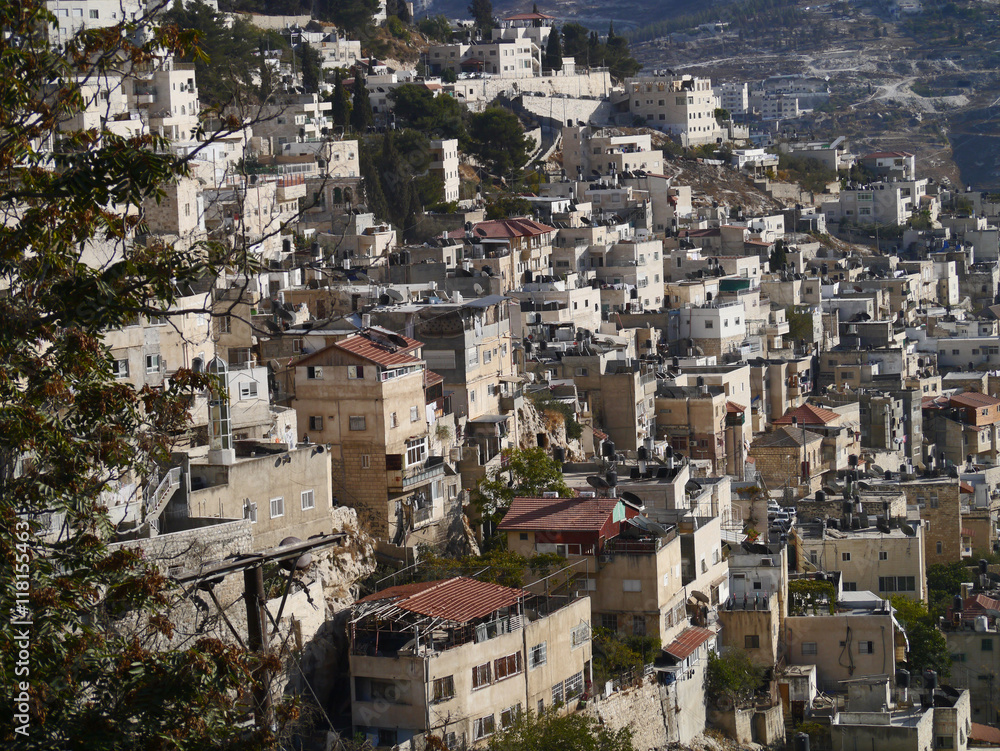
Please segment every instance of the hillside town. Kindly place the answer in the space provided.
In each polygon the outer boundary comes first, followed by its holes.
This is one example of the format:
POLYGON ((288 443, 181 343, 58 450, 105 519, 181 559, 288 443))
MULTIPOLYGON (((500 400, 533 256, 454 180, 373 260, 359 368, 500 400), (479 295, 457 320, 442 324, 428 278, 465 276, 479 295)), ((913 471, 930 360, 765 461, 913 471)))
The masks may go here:
MULTIPOLYGON (((247 727, 272 726, 284 696, 307 704, 287 748, 520 749, 507 734, 529 718, 581 715, 608 733, 628 729, 633 749, 850 749, 957 750, 1000 746, 1000 196, 921 174, 918 153, 856 149, 845 136, 794 130, 797 118, 830 103, 830 81, 805 75, 738 81, 639 67, 615 32, 581 37, 542 7, 500 17, 415 20, 412 3, 381 3, 364 37, 308 14, 268 15, 197 2, 173 7, 103 0, 48 0, 52 50, 146 16, 162 24, 196 22, 205 42, 251 30, 253 63, 158 52, 78 80, 79 106, 33 147, 54 159, 87 132, 106 145, 143 137, 185 169, 131 206, 128 242, 197 259, 220 247, 227 255, 198 278, 168 279, 169 304, 102 327, 110 382, 151 399, 197 379, 165 452, 104 484, 97 503, 109 521, 94 532, 114 555, 136 553, 182 590, 156 648, 169 651, 205 637, 275 658, 240 699, 247 727)), ((58 548, 72 524, 67 511, 23 514, 41 548, 58 548)), ((122 257, 114 241, 93 238, 79 244, 81 264, 102 271, 122 257)), ((31 476, 38 446, 17 458, 10 477, 31 476)), ((5 227, 33 199, 5 197, 5 227)))

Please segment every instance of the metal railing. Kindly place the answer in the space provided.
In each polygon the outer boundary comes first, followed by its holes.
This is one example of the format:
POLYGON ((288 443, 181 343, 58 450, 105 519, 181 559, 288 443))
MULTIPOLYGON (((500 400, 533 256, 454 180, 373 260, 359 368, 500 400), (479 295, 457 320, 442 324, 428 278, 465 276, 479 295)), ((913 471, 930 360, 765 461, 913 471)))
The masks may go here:
POLYGON ((147 515, 155 513, 163 501, 169 499, 180 485, 180 468, 176 467, 169 470, 157 483, 156 479, 147 486, 147 494, 145 506, 145 511, 147 515))

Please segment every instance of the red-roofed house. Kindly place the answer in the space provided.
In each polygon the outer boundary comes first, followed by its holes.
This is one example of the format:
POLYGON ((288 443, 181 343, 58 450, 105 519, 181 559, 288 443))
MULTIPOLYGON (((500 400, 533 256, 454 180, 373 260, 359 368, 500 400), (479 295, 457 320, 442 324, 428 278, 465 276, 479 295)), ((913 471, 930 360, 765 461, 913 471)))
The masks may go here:
POLYGON ((479 745, 525 710, 542 711, 560 702, 572 707, 592 689, 590 604, 587 597, 539 595, 465 577, 455 578, 390 587, 359 600, 353 607, 349 624, 352 721, 355 730, 379 747, 400 744, 423 732, 432 731, 450 748, 467 748, 479 745))
POLYGON ((469 231, 461 229, 448 233, 448 237, 465 241, 467 246, 462 259, 471 263, 472 267, 501 277, 503 293, 519 287, 521 283, 528 281, 527 274, 547 273, 550 267, 552 246, 557 230, 530 218, 523 217, 479 222, 469 231))
POLYGON ((967 455, 971 454, 974 463, 993 464, 1000 460, 1000 400, 995 397, 973 391, 967 391, 949 397, 945 409, 937 402, 924 405, 927 440, 933 440, 951 463, 961 466, 965 463, 967 455))
POLYGON ((426 369, 420 342, 384 329, 369 328, 303 357, 295 363, 295 395, 293 403, 300 426, 313 442, 329 445, 334 474, 334 493, 339 503, 356 508, 367 531, 380 540, 398 546, 411 546, 420 542, 437 543, 445 539, 447 528, 459 507, 459 480, 440 457, 430 457, 431 428, 438 418, 442 387, 442 377, 426 369))
POLYGON ((498 529, 507 536, 508 549, 528 557, 545 553, 556 553, 578 563, 570 575, 577 578, 576 587, 590 594, 595 624, 625 634, 657 636, 664 642, 688 624, 685 591, 682 581, 681 541, 674 526, 650 525, 637 509, 616 498, 575 497, 571 498, 515 498, 498 529))

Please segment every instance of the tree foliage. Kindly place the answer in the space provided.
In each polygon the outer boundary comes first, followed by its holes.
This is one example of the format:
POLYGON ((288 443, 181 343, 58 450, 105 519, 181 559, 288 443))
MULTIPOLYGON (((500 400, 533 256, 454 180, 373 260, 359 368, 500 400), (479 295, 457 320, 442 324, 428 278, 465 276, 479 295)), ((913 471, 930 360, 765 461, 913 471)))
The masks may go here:
POLYGON ((465 128, 466 109, 458 100, 450 96, 436 96, 425 87, 412 84, 405 84, 392 90, 388 95, 393 104, 393 112, 399 126, 419 130, 431 138, 440 139, 464 139, 466 135, 465 128))
POLYGON ((311 45, 307 42, 303 42, 296 51, 298 56, 301 69, 303 87, 307 93, 315 93, 319 91, 319 84, 324 79, 320 56, 319 52, 311 45))
POLYGON ((745 651, 733 648, 726 648, 720 653, 710 651, 705 676, 705 694, 708 701, 719 705, 720 700, 737 707, 745 707, 752 703, 756 692, 763 681, 766 669, 753 663, 745 651))
POLYGON ((452 35, 451 25, 446 16, 442 15, 424 17, 418 23, 418 29, 429 38, 439 42, 450 42, 452 35))
POLYGON ((927 568, 927 579, 929 612, 936 617, 943 616, 950 605, 953 597, 961 593, 961 584, 975 581, 975 576, 965 564, 959 561, 946 564, 933 564, 927 568))
POLYGON ((562 46, 560 41, 561 35, 558 28, 553 27, 548 38, 543 62, 543 66, 546 70, 555 71, 560 71, 562 68, 562 56, 563 58, 562 46))
POLYGON ((205 636, 179 647, 165 646, 174 631, 169 609, 176 594, 157 568, 132 549, 108 549, 114 531, 107 500, 123 483, 143 481, 155 459, 166 457, 170 435, 188 425, 187 400, 210 383, 206 375, 180 370, 161 389, 137 388, 115 378, 104 334, 142 316, 155 316, 175 302, 178 289, 227 267, 252 271, 238 256, 211 245, 188 250, 139 241, 142 201, 162 195, 162 184, 187 172, 187 161, 172 156, 165 141, 153 135, 120 136, 106 129, 74 131, 66 124, 87 105, 81 82, 114 73, 120 59, 141 68, 164 54, 186 53, 196 33, 150 29, 128 18, 117 28, 86 31, 59 52, 48 45, 44 30, 56 20, 39 0, 0 4, 0 98, 1 211, 12 220, 0 225, 0 315, 5 323, 0 329, 0 575, 5 583, 26 582, 26 589, 5 586, 0 592, 0 640, 3 705, 0 711, 0 737, 5 748, 254 749, 271 744, 271 730, 243 731, 238 696, 250 683, 256 657, 205 636), (86 264, 87 252, 97 247, 109 252, 106 264, 86 264), (63 520, 50 535, 48 519, 63 520), (22 665, 16 657, 28 643, 22 665))
POLYGON ((912 600, 900 595, 891 597, 891 602, 896 611, 896 617, 904 629, 909 643, 908 660, 909 669, 917 674, 926 669, 933 669, 942 677, 946 677, 950 674, 951 658, 944 635, 937 626, 935 619, 931 616, 923 602, 912 600))
POLYGON ((487 748, 491 751, 634 751, 631 731, 628 727, 614 732, 599 724, 595 718, 581 714, 565 714, 551 709, 539 715, 529 712, 520 714, 511 726, 492 735, 487 748))
POLYGON ((556 492, 561 497, 571 497, 573 493, 564 481, 560 465, 547 455, 542 447, 525 449, 505 449, 502 453, 501 466, 493 469, 479 482, 473 499, 486 514, 505 513, 514 497, 538 497, 544 492, 556 492))
POLYGON ((505 178, 516 177, 518 173, 526 164, 534 144, 533 140, 525 135, 520 121, 514 113, 501 107, 494 106, 486 108, 483 112, 472 114, 469 119, 469 136, 467 150, 486 166, 492 174, 505 178))
POLYGON ((593 640, 594 674, 597 685, 602 685, 606 681, 619 678, 630 673, 634 675, 641 674, 644 666, 654 661, 661 649, 661 641, 658 637, 627 635, 618 633, 606 628, 594 628, 593 640))
POLYGON ((458 576, 473 576, 480 580, 515 588, 525 587, 526 577, 529 571, 535 578, 545 576, 565 564, 565 559, 553 553, 537 554, 527 558, 513 551, 502 549, 495 549, 479 555, 472 555, 459 558, 442 557, 428 550, 421 550, 418 574, 420 579, 430 581, 458 576))
POLYGON ((355 75, 352 93, 352 101, 350 117, 350 124, 355 133, 364 134, 373 121, 373 115, 369 95, 364 76, 359 72, 355 75))
POLYGON ((482 32, 484 37, 488 37, 490 32, 494 26, 493 13, 493 8, 491 0, 471 0, 468 11, 475 23, 476 28, 482 32))

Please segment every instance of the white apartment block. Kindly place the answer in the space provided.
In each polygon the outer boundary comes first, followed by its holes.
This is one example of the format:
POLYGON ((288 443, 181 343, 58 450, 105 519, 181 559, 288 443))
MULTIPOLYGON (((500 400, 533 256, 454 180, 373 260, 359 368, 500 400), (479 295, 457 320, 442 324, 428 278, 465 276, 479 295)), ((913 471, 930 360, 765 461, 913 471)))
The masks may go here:
POLYGON ((194 134, 199 124, 200 103, 193 64, 176 62, 169 57, 156 69, 137 75, 133 83, 133 95, 130 105, 141 112, 146 120, 150 131, 173 141, 193 140, 194 134))
POLYGON ((739 83, 729 83, 717 84, 714 89, 715 94, 719 100, 719 106, 734 115, 745 114, 749 107, 749 91, 747 82, 739 83))
POLYGON ((600 175, 618 174, 640 170, 659 174, 663 170, 664 158, 662 150, 653 149, 650 135, 623 135, 613 129, 592 129, 588 126, 574 126, 562 128, 564 166, 568 178, 588 180, 595 172, 600 175))
POLYGON ((450 70, 457 74, 462 73, 478 74, 508 78, 526 78, 541 74, 541 52, 530 39, 521 38, 512 40, 498 40, 467 43, 432 45, 427 52, 427 64, 431 75, 439 75, 446 70, 450 70))
POLYGON ((300 156, 315 155, 320 172, 327 176, 335 178, 353 178, 360 175, 358 142, 356 139, 340 140, 304 141, 283 144, 280 154, 287 156, 300 156))
POLYGON ((797 118, 801 113, 797 97, 781 93, 775 93, 759 91, 755 91, 750 94, 749 103, 751 109, 757 112, 761 120, 765 121, 791 119, 797 118))
POLYGON ((325 71, 331 71, 339 68, 344 69, 349 69, 362 57, 360 41, 347 39, 334 32, 328 35, 320 42, 313 45, 319 53, 321 65, 325 71))
POLYGON ((715 143, 726 137, 726 131, 716 122, 715 111, 719 106, 719 99, 714 93, 710 79, 685 75, 680 78, 665 76, 653 76, 628 79, 625 84, 625 92, 629 99, 629 110, 632 116, 646 121, 647 126, 678 137, 682 145, 698 145, 715 143))
POLYGON ((450 202, 459 200, 460 177, 459 172, 458 143, 457 139, 447 139, 445 140, 431 140, 430 145, 431 164, 429 168, 430 174, 440 180, 443 185, 444 201, 450 202))
POLYGON ((57 27, 50 28, 49 33, 52 42, 58 44, 64 43, 81 30, 104 28, 116 25, 124 20, 131 20, 141 17, 145 12, 145 3, 138 0, 50 0, 46 3, 47 9, 56 17, 57 27))

